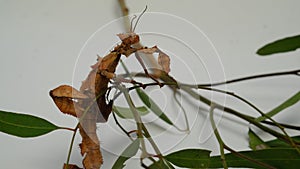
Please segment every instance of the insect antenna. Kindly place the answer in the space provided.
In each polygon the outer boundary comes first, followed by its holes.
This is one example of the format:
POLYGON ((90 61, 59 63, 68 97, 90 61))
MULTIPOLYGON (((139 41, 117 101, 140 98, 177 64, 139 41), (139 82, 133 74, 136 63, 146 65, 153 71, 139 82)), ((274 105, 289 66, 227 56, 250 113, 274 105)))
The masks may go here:
MULTIPOLYGON (((134 28, 133 26, 133 30, 131 27, 132 32, 134 32, 141 17, 146 11, 147 9, 147 4, 145 8, 138 17, 136 22, 135 23, 134 28)), ((131 26, 132 28, 132 25, 131 26)))
POLYGON ((133 22, 136 18, 138 16, 134 15, 133 16, 132 20, 131 18, 130 27, 130 32, 133 32, 132 28, 133 22))

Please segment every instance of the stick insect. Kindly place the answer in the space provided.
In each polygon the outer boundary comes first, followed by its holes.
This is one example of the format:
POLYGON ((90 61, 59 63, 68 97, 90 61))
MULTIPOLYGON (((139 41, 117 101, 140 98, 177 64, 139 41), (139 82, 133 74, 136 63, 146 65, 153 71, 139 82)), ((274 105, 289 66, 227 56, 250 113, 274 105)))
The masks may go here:
MULTIPOLYGON (((134 26, 129 33, 119 34, 118 35, 122 42, 118 45, 107 55, 103 58, 99 57, 97 63, 91 67, 92 69, 85 80, 83 81, 79 91, 70 86, 64 85, 58 87, 50 91, 50 95, 61 112, 75 116, 80 118, 80 123, 78 126, 82 138, 82 142, 80 145, 82 157, 84 156, 83 163, 84 169, 99 169, 103 162, 100 150, 100 144, 96 132, 97 127, 95 123, 102 122, 106 122, 112 110, 113 100, 107 101, 106 95, 109 94, 108 85, 111 79, 122 82, 129 82, 135 84, 142 84, 132 80, 117 78, 115 74, 115 71, 122 55, 127 57, 134 53, 136 57, 141 64, 146 74, 160 85, 159 81, 149 74, 138 53, 138 52, 151 53, 159 53, 158 61, 162 66, 163 69, 167 74, 169 70, 169 57, 161 51, 155 46, 151 48, 144 47, 136 48, 132 46, 139 42, 139 36, 134 31, 139 20, 146 10, 147 6, 144 11, 139 16, 134 26)), ((134 19, 131 20, 131 27, 132 27, 134 19)), ((68 161, 66 165, 68 167, 68 161)))
MULTIPOLYGON (((147 9, 147 5, 146 7, 138 17, 134 27, 132 27, 135 17, 132 19, 131 24, 130 32, 123 34, 118 34, 118 35, 122 42, 118 45, 107 55, 102 59, 98 67, 95 79, 95 95, 97 96, 102 92, 108 90, 108 84, 111 78, 121 82, 128 82, 134 84, 138 84, 142 86, 144 85, 135 81, 121 78, 117 78, 114 73, 122 55, 127 57, 134 53, 137 59, 143 68, 145 74, 156 82, 160 86, 162 86, 160 82, 153 76, 149 74, 145 65, 138 52, 149 53, 155 53, 155 52, 159 53, 159 58, 158 62, 167 73, 170 71, 169 68, 170 60, 168 56, 155 46, 151 48, 144 47, 136 48, 132 45, 139 43, 140 39, 138 35, 134 32, 138 22, 147 9)), ((106 102, 106 96, 102 95, 97 99, 97 103, 104 120, 100 118, 97 122, 106 122, 112 110, 113 100, 110 100, 108 104, 106 102)))

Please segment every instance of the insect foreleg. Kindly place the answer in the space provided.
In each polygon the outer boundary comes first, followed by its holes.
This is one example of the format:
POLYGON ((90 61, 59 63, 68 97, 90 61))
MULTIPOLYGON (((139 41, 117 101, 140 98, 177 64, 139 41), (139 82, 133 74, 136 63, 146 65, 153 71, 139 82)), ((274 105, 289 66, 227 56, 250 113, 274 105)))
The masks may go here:
POLYGON ((100 70, 100 74, 103 76, 104 76, 109 79, 112 79, 116 76, 115 73, 108 72, 107 70, 100 70))
POLYGON ((143 68, 144 71, 146 75, 156 82, 160 87, 161 87, 164 85, 160 83, 153 75, 149 74, 149 73, 142 59, 138 53, 137 51, 135 54, 135 56, 143 68))

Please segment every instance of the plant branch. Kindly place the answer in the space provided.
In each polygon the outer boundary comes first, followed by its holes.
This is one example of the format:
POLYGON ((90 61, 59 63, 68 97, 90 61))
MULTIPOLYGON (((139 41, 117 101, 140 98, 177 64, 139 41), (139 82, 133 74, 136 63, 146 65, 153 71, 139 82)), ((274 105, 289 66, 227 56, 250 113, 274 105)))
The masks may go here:
POLYGON ((222 82, 213 83, 209 84, 198 84, 197 86, 205 87, 210 86, 215 86, 227 84, 239 82, 249 80, 261 78, 271 77, 276 76, 291 75, 295 75, 299 76, 300 70, 300 69, 295 70, 281 72, 271 73, 257 75, 244 77, 243 78, 239 78, 235 79, 222 82))
POLYGON ((228 168, 225 157, 224 148, 224 143, 219 133, 216 125, 214 121, 213 114, 213 112, 215 108, 214 104, 212 104, 210 108, 210 114, 209 118, 210 116, 210 121, 215 135, 219 144, 220 148, 221 158, 224 169, 228 169, 228 168))
MULTIPOLYGON (((251 117, 252 116, 245 115, 235 110, 225 106, 223 106, 204 97, 194 92, 194 91, 187 87, 182 87, 181 89, 183 90, 198 100, 204 103, 209 106, 212 104, 214 104, 217 109, 223 110, 228 113, 238 117, 254 125, 264 131, 290 144, 290 139, 285 136, 263 125, 256 121, 255 122, 255 118, 251 117)), ((299 144, 298 142, 297 144, 299 144)))
POLYGON ((128 9, 126 4, 125 1, 126 0, 117 0, 119 1, 119 5, 121 9, 122 14, 124 18, 124 23, 125 31, 128 32, 130 31, 130 26, 129 15, 128 17, 129 13, 129 9, 128 9))
MULTIPOLYGON (((285 128, 289 129, 298 130, 299 131, 300 130, 300 126, 288 125, 289 124, 278 123, 285 128)), ((275 126, 275 124, 273 122, 264 120, 265 121, 261 121, 261 123, 264 123, 270 125, 275 126)))
POLYGON ((224 143, 220 134, 218 131, 217 127, 214 121, 213 114, 214 109, 216 108, 214 104, 215 103, 212 103, 210 109, 210 119, 213 130, 216 137, 218 141, 220 146, 221 158, 223 165, 224 168, 226 169, 228 168, 227 165, 224 150, 225 149, 229 151, 233 154, 241 158, 245 159, 249 161, 257 164, 263 167, 270 169, 276 169, 274 167, 256 160, 244 155, 239 153, 232 149, 224 143))
MULTIPOLYGON (((211 90, 224 93, 227 94, 232 95, 234 96, 235 94, 231 92, 224 91, 218 90, 220 89, 215 89, 207 87, 212 85, 203 86, 201 85, 195 85, 185 84, 177 82, 178 83, 172 82, 167 82, 165 83, 161 83, 162 85, 175 86, 181 86, 191 88, 196 88, 208 90, 211 90)), ((259 75, 251 76, 252 78, 255 77, 266 77, 278 75, 295 75, 296 72, 300 71, 300 70, 293 70, 295 71, 291 71, 274 73, 259 75)), ((296 130, 300 130, 300 128, 299 126, 295 126, 279 123, 278 122, 274 123, 269 121, 263 121, 261 122, 270 125, 277 126, 279 126, 290 129, 296 130)), ((130 76, 134 75, 137 77, 143 77, 148 78, 148 76, 143 73, 130 73, 129 75, 127 74, 120 75, 120 76, 125 77, 130 75, 130 76)), ((143 86, 137 86, 129 87, 129 90, 132 90, 139 87, 143 87, 145 88, 149 86, 155 86, 158 84, 156 83, 146 83, 148 84, 143 84, 143 86)), ((257 110, 257 107, 250 103, 251 106, 257 110)), ((238 81, 238 79, 236 80, 231 80, 234 81, 238 81)), ((247 104, 249 104, 249 102, 248 101, 245 102, 248 102, 247 104)), ((244 100, 246 99, 242 99, 242 100, 246 101, 244 100)), ((261 112, 263 111, 258 111, 261 112)), ((249 76, 248 78, 250 78, 249 76)), ((252 118, 251 116, 250 118, 252 118)), ((239 98, 240 100, 240 97, 239 98)))
POLYGON ((290 142, 291 145, 298 150, 299 154, 300 152, 300 151, 293 140, 288 134, 285 130, 285 128, 278 123, 272 118, 264 113, 256 106, 252 103, 240 96, 232 92, 224 91, 225 90, 216 89, 209 87, 205 87, 197 86, 199 90, 200 89, 209 90, 218 92, 226 94, 234 97, 245 103, 257 111, 263 117, 265 117, 271 121, 274 125, 278 127, 287 138, 289 138, 290 142))
POLYGON ((80 125, 79 122, 78 123, 75 128, 74 128, 72 137, 71 142, 69 148, 67 159, 66 164, 66 169, 70 168, 69 167, 69 164, 72 151, 75 138, 79 125, 80 125))
MULTIPOLYGON (((129 133, 131 132, 126 131, 122 125, 121 125, 117 119, 117 118, 114 112, 113 113, 113 117, 115 121, 118 126, 127 136, 131 141, 135 141, 134 140, 130 135, 129 133)), ((154 162, 156 161, 153 159, 154 158, 149 156, 148 159, 149 159, 154 162)), ((147 137, 149 136, 145 134, 146 138, 147 137)), ((143 150, 141 147, 138 149, 143 150)))
POLYGON ((189 133, 190 132, 190 128, 188 119, 186 110, 184 108, 180 103, 178 99, 176 94, 180 95, 181 97, 181 93, 179 92, 177 91, 179 90, 174 90, 174 99, 177 104, 182 110, 183 111, 186 125, 186 128, 187 129, 183 130, 179 128, 175 125, 174 126, 176 129, 177 127, 177 130, 181 131, 185 131, 189 133))
MULTIPOLYGON (((263 123, 274 126, 278 126, 278 124, 283 127, 288 129, 299 130, 300 130, 300 126, 296 126, 280 123, 274 124, 273 122, 269 121, 261 121, 261 123, 263 123)), ((144 84, 142 86, 138 85, 134 86, 128 88, 129 91, 133 90, 137 88, 145 88, 151 86, 156 86, 159 84, 155 83, 148 83, 144 84)), ((171 86, 175 86, 179 85, 173 82, 169 82, 167 83, 161 83, 162 85, 171 86)), ((121 92, 120 92, 116 94, 113 100, 117 99, 120 96, 121 92)), ((186 87, 184 88, 196 87, 198 86, 194 86, 182 85, 186 87)), ((247 117, 255 120, 255 118, 250 116, 247 117)), ((198 96, 194 96, 195 99, 195 97, 197 98, 198 96)), ((209 87, 208 90, 210 90, 209 87)), ((201 96, 200 99, 202 99, 201 96)), ((189 94, 191 94, 190 92, 189 94)), ((246 114, 245 116, 247 116, 246 114)), ((208 103, 207 104, 208 106, 208 103)))
POLYGON ((132 142, 133 140, 130 135, 128 131, 127 133, 127 129, 126 131, 125 128, 121 125, 117 119, 116 114, 115 116, 115 112, 112 112, 114 120, 117 125, 128 137, 132 142))

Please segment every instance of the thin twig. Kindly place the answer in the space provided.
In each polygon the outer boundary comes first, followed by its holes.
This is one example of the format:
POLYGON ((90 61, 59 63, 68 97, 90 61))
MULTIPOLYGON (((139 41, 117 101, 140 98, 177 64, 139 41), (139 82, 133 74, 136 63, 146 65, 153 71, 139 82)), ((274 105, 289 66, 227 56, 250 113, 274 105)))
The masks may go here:
POLYGON ((118 127, 129 137, 132 142, 133 140, 130 135, 129 132, 126 131, 124 127, 120 124, 116 117, 115 112, 112 112, 114 120, 118 127))
MULTIPOLYGON (((269 128, 263 125, 256 121, 255 122, 255 118, 251 117, 252 116, 245 115, 233 109, 216 103, 194 92, 194 91, 187 87, 180 88, 189 94, 193 97, 209 106, 212 104, 214 104, 218 109, 223 110, 228 113, 238 117, 254 125, 264 131, 284 141, 288 143, 290 143, 290 139, 280 133, 269 128)), ((297 142, 296 144, 298 144, 297 142)))
MULTIPOLYGON (((126 131, 124 127, 121 125, 117 119, 117 118, 114 112, 113 113, 113 117, 117 125, 127 136, 131 141, 133 141, 135 140, 131 137, 129 133, 131 132, 126 131)), ((153 159, 153 158, 149 156, 148 159, 149 159, 154 162, 156 161, 153 159)), ((142 147, 139 147, 140 150, 142 150, 142 147)), ((147 135, 146 136, 147 138, 147 135)))
POLYGON ((186 110, 184 108, 179 101, 176 95, 177 94, 181 96, 181 94, 182 93, 178 92, 178 90, 174 90, 174 99, 178 106, 182 109, 184 116, 186 125, 186 129, 184 130, 183 130, 179 128, 175 125, 174 126, 176 129, 177 127, 177 130, 181 131, 185 131, 189 133, 190 132, 190 128, 188 119, 186 110))
MULTIPOLYGON (((219 89, 214 89, 206 87, 209 86, 214 86, 214 84, 206 85, 193 85, 181 83, 177 82, 178 83, 172 82, 169 82, 165 83, 161 83, 162 85, 173 86, 177 86, 177 84, 180 88, 180 86, 194 88, 199 88, 204 89, 217 91, 222 92, 228 94, 234 94, 231 92, 220 91, 219 89)), ((296 72, 300 70, 291 70, 293 71, 282 72, 266 74, 261 75, 257 75, 251 76, 252 78, 255 77, 262 78, 262 77, 266 78, 269 77, 277 75, 275 74, 282 75, 295 75, 296 72)), ((270 125, 277 126, 279 125, 285 128, 296 130, 300 130, 300 127, 286 124, 279 123, 275 124, 273 122, 267 121, 263 121, 261 122, 270 125)), ((143 86, 137 86, 131 87, 130 86, 129 91, 139 87, 143 87, 145 88, 151 86, 155 86, 158 84, 156 83, 146 83, 148 84, 143 84, 143 86)), ((130 73, 130 75, 130 76, 134 75, 137 77, 141 77, 148 78, 148 76, 143 73, 130 73)), ((124 74, 119 76, 124 77, 129 76, 129 75, 124 74)), ((236 80, 231 80, 234 81, 238 81, 238 79, 236 80)), ((249 78, 248 80, 250 80, 249 78)))
POLYGON ((226 169, 228 168, 226 161, 226 157, 224 152, 224 148, 225 149, 229 151, 233 154, 239 157, 247 160, 257 164, 263 167, 270 169, 276 169, 274 167, 259 161, 235 151, 225 144, 225 142, 223 141, 221 136, 218 130, 213 117, 213 112, 216 107, 214 106, 217 106, 213 103, 211 103, 210 114, 210 119, 213 130, 216 137, 218 141, 220 146, 221 158, 223 166, 226 169))
MULTIPOLYGON (((299 131, 300 130, 300 126, 296 126, 287 124, 279 123, 279 124, 285 128, 294 130, 298 130, 299 131)), ((264 120, 265 121, 261 121, 261 123, 264 123, 269 125, 276 126, 273 122, 264 120)))
POLYGON ((126 32, 129 32, 130 30, 130 26, 129 15, 128 17, 129 13, 129 10, 126 5, 125 0, 119 0, 119 4, 122 12, 122 14, 124 18, 124 25, 126 32))
POLYGON ((218 89, 215 89, 211 87, 204 87, 198 86, 197 85, 198 89, 209 90, 218 92, 226 94, 234 97, 245 103, 257 111, 259 114, 268 119, 283 132, 284 136, 285 134, 288 139, 289 137, 290 142, 290 146, 291 145, 295 148, 296 148, 299 153, 300 153, 300 151, 298 147, 285 130, 285 128, 275 121, 275 120, 264 113, 256 106, 252 103, 240 96, 232 92, 230 92, 218 89))
MULTIPOLYGON (((135 85, 137 86, 129 87, 128 89, 129 91, 133 90, 137 88, 146 88, 152 86, 158 86, 158 84, 156 83, 146 83, 144 84, 142 85, 144 86, 135 85)), ((300 126, 296 126, 280 123, 277 122, 279 125, 285 128, 290 129, 296 130, 300 130, 300 126)), ((176 85, 181 86, 176 83, 172 82, 167 82, 169 83, 161 83, 162 85, 171 86, 178 86, 176 85)), ((277 126, 277 124, 272 123, 274 122, 268 121, 261 121, 261 123, 263 123, 274 126, 277 126)), ((120 92, 118 93, 117 93, 113 99, 114 100, 118 98, 120 96, 121 92, 120 92)), ((248 116, 248 118, 256 120, 254 119, 256 118, 249 116, 248 116)), ((181 85, 187 87, 185 88, 190 88, 190 87, 183 85, 181 85)), ((193 86, 196 87, 198 86, 193 86)), ((195 96, 197 97, 199 96, 195 96)), ((198 99, 200 98, 196 98, 198 99)), ((245 116, 247 116, 246 114, 245 116)))
POLYGON ((249 80, 261 78, 271 77, 275 76, 292 75, 296 75, 298 76, 300 72, 300 69, 295 70, 282 72, 270 73, 258 75, 251 76, 240 78, 235 79, 227 81, 215 83, 205 84, 198 84, 198 86, 204 87, 211 86, 215 86, 227 84, 239 82, 249 80))
POLYGON ((74 130, 71 141, 69 148, 67 159, 66 164, 66 169, 70 168, 69 167, 69 164, 72 151, 74 143, 75 138, 79 125, 80 125, 79 122, 78 123, 74 129, 73 132, 74 130))
POLYGON ((211 104, 210 108, 210 112, 209 110, 210 114, 209 115, 211 124, 215 135, 219 144, 220 148, 221 158, 224 169, 228 169, 228 168, 225 157, 224 148, 224 143, 219 133, 213 117, 213 112, 215 108, 215 105, 213 104, 211 104))

